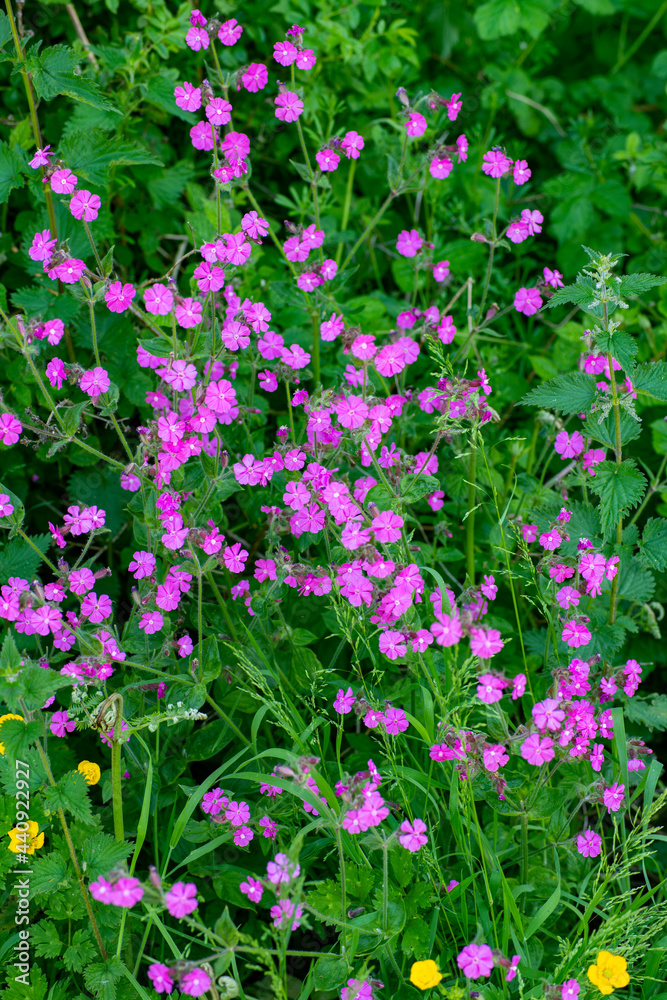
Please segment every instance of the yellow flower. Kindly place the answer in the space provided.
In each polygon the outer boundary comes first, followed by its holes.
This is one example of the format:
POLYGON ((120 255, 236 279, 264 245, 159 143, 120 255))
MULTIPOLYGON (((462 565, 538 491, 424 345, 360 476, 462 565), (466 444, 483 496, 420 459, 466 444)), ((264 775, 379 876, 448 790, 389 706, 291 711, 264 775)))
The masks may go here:
POLYGON ((412 965, 410 975, 410 980, 419 990, 427 990, 437 985, 443 978, 438 969, 434 960, 417 961, 412 965))
POLYGON ((42 848, 44 841, 44 832, 38 834, 39 824, 35 821, 27 821, 28 830, 15 828, 9 831, 10 843, 7 848, 14 853, 21 853, 34 854, 35 849, 42 848))
POLYGON ((101 773, 99 766, 96 763, 85 760, 79 763, 77 769, 81 773, 82 773, 89 785, 93 785, 98 783, 100 779, 101 773))
MULTIPOLYGON (((3 722, 10 720, 14 720, 25 721, 20 715, 12 714, 6 714, 0 717, 0 728, 3 722)), ((0 742, 0 754, 5 754, 5 748, 4 744, 0 742)))
POLYGON ((625 958, 612 954, 607 951, 600 951, 597 957, 596 964, 589 966, 587 973, 589 979, 603 994, 608 995, 615 989, 628 986, 630 979, 627 969, 627 962, 625 958))

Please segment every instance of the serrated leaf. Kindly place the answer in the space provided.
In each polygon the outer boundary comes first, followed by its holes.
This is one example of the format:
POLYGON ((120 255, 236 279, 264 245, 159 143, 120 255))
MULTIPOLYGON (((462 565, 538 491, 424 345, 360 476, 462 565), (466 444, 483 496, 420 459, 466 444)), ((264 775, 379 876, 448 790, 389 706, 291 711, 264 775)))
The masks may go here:
POLYGON ((25 178, 22 172, 22 162, 20 157, 16 151, 8 146, 5 142, 0 142, 0 203, 6 202, 12 189, 22 187, 25 182, 25 178))
POLYGON ((440 482, 436 477, 426 474, 422 474, 416 475, 412 474, 401 477, 400 488, 401 499, 410 504, 420 501, 423 497, 440 489, 440 482))
MULTIPOLYGON (((25 508, 23 503, 18 496, 11 491, 4 483, 0 482, 0 492, 9 497, 9 502, 13 505, 14 509, 11 515, 3 517, 0 522, 5 527, 13 526, 10 532, 10 539, 16 534, 16 529, 22 526, 25 516, 25 508)), ((2 566, 2 556, 0 556, 0 582, 4 582, 2 566)), ((27 543, 17 543, 22 544, 28 548, 27 543)), ((7 576, 12 575, 8 573, 7 576)))
POLYGON ((64 943, 60 940, 59 933, 53 921, 41 919, 35 923, 31 930, 31 934, 32 944, 38 957, 45 957, 51 959, 59 956, 64 943))
POLYGON ((0 650, 0 670, 6 673, 13 673, 20 667, 21 661, 21 657, 19 653, 12 632, 7 632, 3 640, 2 648, 0 650))
MULTIPOLYGON (((615 449, 615 424, 613 410, 601 422, 594 413, 588 415, 582 430, 585 437, 589 437, 612 449, 615 449)), ((620 414, 621 438, 622 446, 636 439, 641 434, 641 423, 623 410, 620 414)))
POLYGON ((125 841, 119 842, 113 837, 105 833, 99 833, 86 840, 82 849, 82 857, 85 864, 85 876, 92 881, 101 876, 105 876, 115 867, 127 858, 131 853, 133 848, 131 844, 125 841))
POLYGON ((37 56, 33 55, 28 57, 28 64, 37 96, 46 100, 51 100, 58 95, 63 95, 107 112, 121 114, 96 83, 72 72, 80 60, 77 55, 69 46, 57 45, 49 48, 37 56))
POLYGON ((61 142, 59 149, 59 153, 76 175, 84 179, 89 183, 101 186, 106 183, 109 171, 114 167, 126 165, 161 165, 162 161, 142 145, 110 136, 96 129, 87 134, 74 136, 61 142))
POLYGON ((64 430, 68 437, 73 437, 78 430, 82 414, 90 401, 85 400, 82 402, 61 410, 63 420, 64 430))
POLYGON ((67 863, 58 852, 52 852, 44 857, 32 862, 32 874, 30 878, 30 899, 38 895, 55 891, 63 881, 69 878, 67 863))
POLYGON ((567 413, 588 412, 595 398, 596 388, 594 379, 582 371, 559 376, 542 385, 535 388, 520 401, 520 405, 531 405, 552 408, 567 413))
POLYGON ((632 385, 634 390, 662 401, 667 401, 667 366, 663 361, 659 361, 637 366, 631 374, 632 385))
POLYGON ((115 1000, 117 992, 117 984, 123 973, 124 967, 122 962, 114 956, 109 958, 103 963, 95 963, 86 967, 83 971, 84 981, 89 990, 94 993, 98 1000, 115 1000))
POLYGON ((30 747, 41 735, 41 727, 39 721, 33 721, 26 723, 17 719, 8 719, 0 725, 0 740, 6 754, 12 759, 26 760, 25 756, 30 747))
POLYGON ((586 308, 591 306, 596 297, 592 279, 587 276, 579 275, 575 284, 565 286, 556 290, 556 292, 548 298, 545 304, 547 308, 553 308, 559 305, 570 303, 586 308))
POLYGON ((640 603, 647 603, 653 595, 655 588, 655 581, 652 573, 641 565, 637 559, 633 559, 622 564, 619 576, 618 592, 620 597, 640 603))
POLYGON ((605 461, 596 467, 596 476, 589 481, 589 490, 600 498, 600 514, 602 530, 606 535, 616 528, 620 519, 639 503, 643 496, 646 486, 646 478, 636 467, 634 461, 626 460, 617 466, 614 462, 605 461))
POLYGON ((61 674, 51 669, 44 669, 34 664, 28 664, 22 668, 16 680, 10 683, 7 679, 0 680, 0 695, 9 707, 10 711, 18 713, 20 708, 19 699, 23 701, 25 708, 30 712, 41 708, 47 699, 59 689, 72 684, 72 679, 61 674))
POLYGON ((86 928, 81 928, 74 932, 71 943, 67 948, 63 956, 63 961, 68 971, 72 972, 81 973, 83 970, 97 954, 97 949, 95 944, 91 938, 90 931, 86 928))
POLYGON ((644 528, 640 548, 640 557, 646 565, 659 571, 663 571, 667 566, 667 519, 661 518, 649 518, 644 528))
MULTIPOLYGON (((29 578, 34 577, 42 565, 42 561, 35 549, 21 538, 8 542, 0 554, 0 582, 5 583, 9 577, 14 576, 29 578)), ((51 543, 51 537, 49 533, 40 535, 30 536, 33 543, 41 552, 45 553, 51 543)))
POLYGON ((620 293, 622 297, 629 295, 637 295, 649 290, 653 287, 661 285, 667 282, 667 277, 654 275, 649 273, 639 273, 635 274, 626 275, 621 278, 620 293))
POLYGON ((597 335, 596 345, 600 352, 605 354, 610 353, 620 364, 625 373, 631 373, 635 365, 635 358, 638 351, 637 342, 628 334, 620 331, 616 331, 610 334, 603 333, 597 335))
POLYGON ((85 823, 92 823, 92 811, 88 791, 88 785, 83 774, 77 770, 67 774, 59 780, 55 786, 47 786, 43 792, 45 800, 52 811, 59 809, 70 813, 77 819, 85 823))
POLYGON ((657 729, 661 732, 667 730, 667 695, 660 694, 653 697, 651 701, 635 696, 627 701, 623 708, 625 717, 631 722, 645 726, 650 729, 657 729))
POLYGON ((346 983, 349 971, 349 966, 346 959, 335 956, 325 955, 318 959, 312 970, 313 984, 314 989, 318 991, 326 991, 337 990, 346 983))

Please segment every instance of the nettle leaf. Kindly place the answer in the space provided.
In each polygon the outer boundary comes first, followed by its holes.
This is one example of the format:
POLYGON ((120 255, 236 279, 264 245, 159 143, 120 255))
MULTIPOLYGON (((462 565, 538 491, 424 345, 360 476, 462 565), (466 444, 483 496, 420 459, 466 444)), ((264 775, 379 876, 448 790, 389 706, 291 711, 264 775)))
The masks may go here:
POLYGON ((88 795, 88 785, 82 773, 77 770, 69 773, 59 780, 56 786, 49 786, 44 791, 44 798, 52 811, 59 809, 70 813, 77 819, 87 823, 92 823, 92 812, 91 805, 88 795))
MULTIPOLYGON (((5 582, 10 576, 21 576, 29 579, 35 576, 42 562, 32 546, 27 542, 21 539, 14 539, 6 544, 0 556, 0 582, 5 582)), ((45 554, 51 542, 51 534, 31 535, 31 541, 45 554)))
POLYGON ((634 559, 622 564, 619 579, 618 592, 620 597, 641 603, 649 601, 653 595, 655 588, 655 581, 652 573, 641 565, 638 559, 634 559))
POLYGON ((572 413, 587 412, 595 399, 596 387, 594 379, 582 371, 559 376, 535 388, 520 401, 520 405, 533 405, 556 409, 568 414, 572 413))
POLYGON ((12 189, 22 187, 25 182, 25 178, 22 172, 22 160, 18 153, 4 142, 0 142, 0 203, 6 202, 12 189))
POLYGON ((625 460, 619 465, 607 460, 596 467, 596 474, 589 484, 589 489, 600 498, 600 513, 602 529, 605 534, 616 528, 620 519, 639 503, 644 494, 646 486, 646 477, 637 469, 634 460, 625 460))
POLYGON ((636 696, 628 700, 623 707, 625 717, 631 722, 646 726, 647 728, 662 731, 667 730, 667 695, 661 694, 653 697, 650 702, 646 699, 636 696))
POLYGON ((65 880, 69 880, 68 864, 58 852, 52 852, 44 857, 32 862, 32 874, 30 878, 30 899, 38 895, 52 892, 59 888, 65 880))
POLYGON ((96 83, 82 76, 74 74, 73 70, 78 65, 79 57, 71 48, 63 45, 57 45, 48 48, 39 55, 28 56, 28 67, 32 75, 33 84, 38 97, 48 101, 60 94, 107 112, 121 113, 105 95, 96 83))
POLYGON ((654 287, 667 283, 667 277, 654 275, 649 273, 638 273, 623 276, 621 279, 620 289, 620 293, 622 297, 629 295, 637 295, 649 290, 654 287))
POLYGON ((96 129, 87 134, 74 136, 61 142, 59 152, 76 175, 80 176, 92 184, 101 185, 105 184, 111 168, 126 165, 162 165, 162 161, 142 145, 112 137, 96 129))
MULTIPOLYGON (((589 414, 582 429, 583 436, 592 438, 610 448, 615 450, 615 427, 613 410, 603 420, 598 420, 595 414, 589 414)), ((641 422, 622 410, 620 415, 621 437, 622 446, 635 439, 641 434, 641 422)))
POLYGON ((6 673, 13 673, 20 667, 21 661, 21 656, 18 651, 12 632, 7 632, 3 640, 2 648, 0 650, 0 670, 6 673))
POLYGON ((649 518, 644 528, 639 552, 641 561, 649 567, 662 572, 667 566, 667 519, 661 518, 649 518))
POLYGON ((637 342, 627 333, 616 331, 615 332, 598 334, 596 338, 596 345, 600 352, 605 354, 610 353, 620 364, 625 372, 631 373, 635 365, 635 358, 638 351, 637 342))
POLYGON ((86 875, 91 881, 101 876, 105 876, 115 867, 129 856, 133 849, 133 845, 125 841, 119 842, 109 834, 99 833, 86 840, 82 849, 82 857, 86 867, 86 875))
POLYGON ((546 301, 545 306, 548 308, 553 308, 559 305, 570 303, 586 308, 590 307, 596 299, 596 294, 592 279, 589 276, 579 275, 575 284, 565 286, 559 289, 546 301))
POLYGON ((49 697, 62 687, 71 686, 72 678, 64 676, 52 669, 44 669, 34 664, 28 664, 22 668, 16 680, 12 682, 4 680, 0 684, 0 693, 11 711, 18 713, 20 706, 19 700, 23 701, 25 708, 29 711, 40 709, 49 697))
POLYGON ((663 417, 651 423, 650 425, 652 433, 652 444, 654 451, 658 454, 663 455, 667 454, 667 422, 663 417))
POLYGON ((631 379, 634 390, 662 401, 667 401, 667 366, 663 360, 638 366, 631 374, 631 379))
POLYGON ((117 982, 123 975, 124 965, 116 956, 108 958, 105 963, 96 963, 89 965, 83 970, 83 974, 86 987, 100 1000, 115 1000, 117 993, 117 982))

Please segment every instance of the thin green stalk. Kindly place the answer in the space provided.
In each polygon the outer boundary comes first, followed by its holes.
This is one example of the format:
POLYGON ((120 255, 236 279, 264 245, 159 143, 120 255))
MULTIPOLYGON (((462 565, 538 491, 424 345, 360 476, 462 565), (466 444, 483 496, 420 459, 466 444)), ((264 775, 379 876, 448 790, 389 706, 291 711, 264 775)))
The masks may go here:
MULTIPOLYGON (((607 353, 607 360, 609 365, 615 432, 615 456, 617 469, 622 464, 622 445, 620 415, 620 404, 616 384, 611 353, 607 353)), ((610 597, 609 624, 615 624, 617 606, 619 573, 613 579, 610 597)), ((617 544, 622 543, 622 520, 619 516, 616 535, 617 544)), ((608 327, 606 301, 604 307, 605 331, 608 327)))
MULTIPOLYGON (((341 224, 341 231, 345 231, 349 220, 350 211, 353 187, 353 183, 356 166, 356 160, 351 158, 349 167, 346 191, 341 224)), ((341 242, 338 247, 335 258, 337 265, 340 265, 343 251, 343 243, 341 242)))
POLYGON ((115 692, 110 698, 108 704, 117 703, 116 715, 111 743, 111 771, 114 827, 115 839, 121 843, 124 839, 124 829, 122 795, 122 778, 121 745, 123 705, 123 696, 115 692))
POLYGON ((296 445, 297 441, 294 424, 293 411, 290 389, 288 380, 285 384, 287 399, 290 424, 293 444, 296 445))
POLYGON ((484 287, 478 314, 478 322, 482 321, 483 312, 487 297, 494 258, 497 233, 497 217, 498 213, 501 178, 498 176, 496 187, 492 225, 492 230, 491 241, 489 245, 489 256, 486 273, 484 287))
POLYGON ((475 430, 473 429, 470 440, 470 456, 468 472, 468 482, 466 528, 466 549, 467 571, 470 581, 470 585, 474 586, 475 580, 475 558, 474 554, 475 546, 475 512, 476 490, 476 451, 475 430))
POLYGON ((661 6, 656 12, 632 45, 630 46, 618 60, 612 69, 612 74, 616 73, 635 53, 649 36, 667 10, 667 2, 663 2, 661 6))
POLYGON ((22 528, 18 527, 17 532, 24 540, 35 552, 41 560, 45 562, 56 576, 58 576, 60 572, 58 569, 49 559, 34 543, 30 538, 23 530, 22 528))
POLYGON ((100 275, 104 276, 104 271, 102 261, 100 257, 90 228, 86 220, 82 219, 83 224, 96 260, 99 270, 100 275))
POLYGON ((346 932, 345 927, 347 912, 346 878, 345 859, 343 848, 341 830, 339 826, 336 826, 336 840, 339 858, 339 865, 341 881, 341 921, 343 928, 341 939, 341 954, 344 955, 346 951, 346 932))
POLYGON ((237 633, 225 602, 216 584, 211 572, 207 571, 205 574, 207 580, 213 591, 216 598, 217 602, 221 609, 228 625, 232 638, 237 642, 239 641, 237 633))

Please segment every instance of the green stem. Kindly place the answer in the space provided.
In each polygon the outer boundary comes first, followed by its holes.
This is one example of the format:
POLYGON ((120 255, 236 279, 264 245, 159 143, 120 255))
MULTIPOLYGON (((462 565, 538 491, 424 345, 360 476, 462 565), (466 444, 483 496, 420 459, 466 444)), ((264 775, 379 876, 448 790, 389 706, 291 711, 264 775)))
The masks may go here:
POLYGON ((55 575, 58 576, 60 572, 56 566, 50 561, 46 555, 41 552, 41 551, 23 530, 21 527, 16 529, 18 534, 24 539, 40 558, 42 560, 46 563, 55 575))
POLYGON ((341 882, 341 923, 343 927, 341 941, 341 953, 344 955, 346 951, 346 931, 345 926, 347 914, 346 874, 345 865, 345 858, 343 849, 342 838, 340 827, 336 826, 336 839, 338 851, 341 882))
POLYGON ((217 602, 221 609, 225 618, 230 631, 230 633, 234 641, 238 642, 238 636, 225 602, 216 584, 211 572, 209 571, 205 573, 207 580, 213 591, 216 598, 217 602))
MULTIPOLYGON (((343 213, 341 223, 341 231, 345 231, 349 220, 354 177, 356 165, 356 160, 351 158, 349 168, 343 213)), ((343 250, 343 243, 341 242, 338 247, 336 255, 336 263, 340 266, 343 250)))
POLYGON ((475 582, 475 558, 474 554, 475 548, 475 515, 476 485, 476 451, 475 430, 473 429, 470 441, 470 456, 468 472, 468 483, 467 504, 468 508, 466 520, 466 548, 467 570, 471 587, 475 582))
POLYGON ((524 811, 521 816, 521 850, 520 879, 522 884, 526 884, 528 879, 528 819, 527 815, 524 811))
POLYGON ((487 297, 494 258, 497 232, 497 217, 498 213, 501 178, 497 177, 493 216, 491 241, 489 247, 489 255, 482 297, 478 314, 478 323, 482 320, 483 312, 487 297))
POLYGON ((667 2, 664 2, 648 23, 635 41, 617 61, 611 72, 616 73, 634 54, 649 36, 664 14, 667 10, 667 2))
POLYGON ((100 275, 104 277, 104 270, 102 262, 98 252, 89 226, 85 219, 82 219, 85 230, 95 257, 99 270, 100 275))
MULTIPOLYGON (((613 366, 612 354, 608 351, 607 358, 609 367, 615 430, 615 456, 617 470, 620 466, 622 461, 622 446, 620 412, 620 406, 613 366)), ((613 579, 610 597, 609 624, 615 624, 617 606, 619 573, 613 579)), ((616 535, 616 542, 620 545, 622 541, 622 520, 619 516, 616 535)), ((604 310, 605 330, 608 330, 607 307, 606 302, 604 302, 604 310)))

